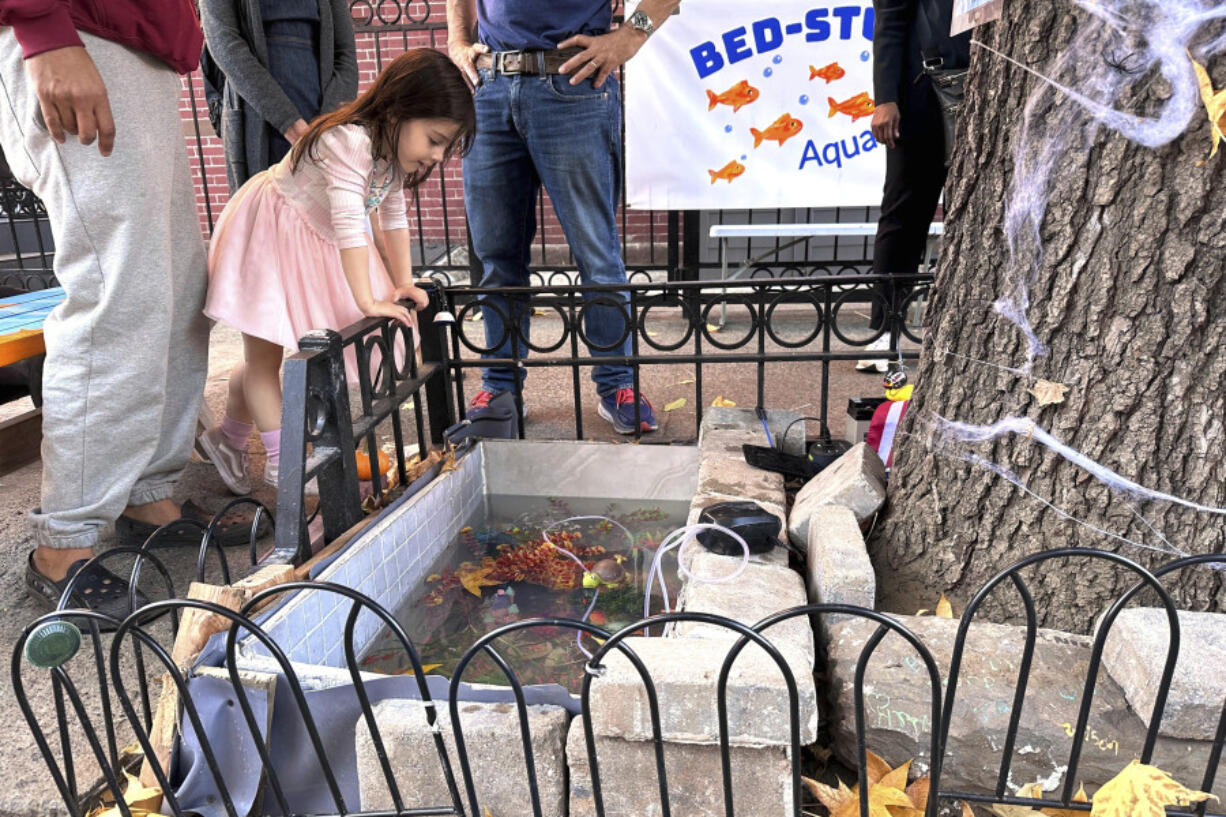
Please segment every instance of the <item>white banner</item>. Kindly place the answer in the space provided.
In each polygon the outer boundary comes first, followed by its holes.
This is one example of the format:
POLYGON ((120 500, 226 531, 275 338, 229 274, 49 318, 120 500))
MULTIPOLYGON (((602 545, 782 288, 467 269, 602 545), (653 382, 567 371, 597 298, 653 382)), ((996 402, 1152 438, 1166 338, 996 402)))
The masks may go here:
POLYGON ((626 66, 626 161, 628 206, 641 210, 861 206, 880 204, 886 151, 871 136, 873 4, 832 0, 774 0, 754 3, 741 0, 683 0, 680 13, 670 17, 626 66))

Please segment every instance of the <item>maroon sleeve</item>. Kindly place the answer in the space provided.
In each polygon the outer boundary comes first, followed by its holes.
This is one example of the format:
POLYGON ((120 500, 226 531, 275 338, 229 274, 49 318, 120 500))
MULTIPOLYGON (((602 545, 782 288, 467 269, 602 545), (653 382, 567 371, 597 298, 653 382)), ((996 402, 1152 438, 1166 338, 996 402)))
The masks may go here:
POLYGON ((11 26, 26 58, 60 48, 83 45, 72 20, 69 0, 0 0, 0 26, 11 26))

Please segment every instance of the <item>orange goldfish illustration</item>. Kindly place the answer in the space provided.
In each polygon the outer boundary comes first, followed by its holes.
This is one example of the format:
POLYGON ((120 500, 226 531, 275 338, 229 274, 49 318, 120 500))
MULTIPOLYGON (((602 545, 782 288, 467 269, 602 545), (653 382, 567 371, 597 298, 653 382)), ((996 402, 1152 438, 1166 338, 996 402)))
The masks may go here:
POLYGON ((764 140, 776 140, 781 147, 784 142, 801 131, 803 124, 800 120, 791 117, 789 113, 784 113, 769 126, 761 131, 751 127, 750 131, 754 138, 754 148, 759 147, 764 140))
POLYGON ((717 171, 715 170, 707 170, 711 178, 711 184, 715 184, 717 180, 724 179, 730 183, 745 171, 745 166, 734 159, 717 171))
POLYGON ((714 110, 718 104, 730 105, 734 113, 744 106, 756 101, 759 96, 759 90, 749 84, 747 80, 742 80, 721 94, 717 94, 711 90, 707 90, 709 106, 708 110, 714 110))
POLYGON ((811 65, 809 66, 810 72, 809 80, 820 78, 824 79, 828 84, 845 76, 845 71, 837 62, 833 62, 819 69, 811 65))
POLYGON ((853 122, 857 119, 871 115, 875 109, 874 103, 866 91, 841 102, 837 102, 834 98, 828 97, 829 107, 828 117, 833 117, 838 113, 842 113, 851 117, 853 122))

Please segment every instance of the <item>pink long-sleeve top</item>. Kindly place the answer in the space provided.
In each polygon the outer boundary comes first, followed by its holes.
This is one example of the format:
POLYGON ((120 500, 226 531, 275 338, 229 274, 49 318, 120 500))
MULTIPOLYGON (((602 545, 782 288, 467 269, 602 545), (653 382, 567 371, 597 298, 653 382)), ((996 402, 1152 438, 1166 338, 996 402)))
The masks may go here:
POLYGON ((341 249, 367 246, 366 217, 372 209, 379 208, 381 229, 385 231, 407 228, 404 175, 395 162, 375 158, 368 129, 359 125, 342 125, 325 131, 315 145, 314 158, 304 157, 297 171, 292 173, 289 157, 269 170, 279 190, 319 234, 332 241, 341 249))

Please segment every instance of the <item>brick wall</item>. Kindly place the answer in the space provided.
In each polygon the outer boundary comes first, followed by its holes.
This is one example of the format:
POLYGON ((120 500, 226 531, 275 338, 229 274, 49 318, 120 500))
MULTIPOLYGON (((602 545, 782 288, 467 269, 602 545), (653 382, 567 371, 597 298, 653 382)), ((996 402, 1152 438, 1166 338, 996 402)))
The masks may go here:
MULTIPOLYGON (((181 112, 194 181, 202 231, 208 237, 210 215, 215 222, 229 198, 222 145, 208 121, 199 71, 182 80, 181 112), (195 136, 198 124, 200 137, 195 136)), ((417 203, 410 202, 410 225, 415 246, 425 245, 427 257, 441 254, 445 244, 463 248, 466 244, 461 163, 453 160, 419 189, 417 203)), ((409 47, 443 46, 446 31, 436 29, 410 32, 395 31, 377 34, 367 31, 358 33, 359 87, 364 90, 373 80, 381 66, 409 47)), ((647 263, 648 243, 652 240, 651 220, 655 220, 656 263, 663 263, 666 234, 666 213, 625 212, 624 230, 627 243, 632 245, 627 256, 637 263, 647 263)), ((550 206, 546 200, 542 234, 549 263, 565 262, 565 238, 550 206)), ((542 235, 538 234, 533 256, 537 264, 542 262, 542 235)))

